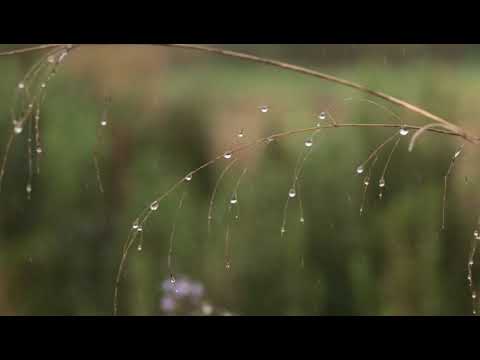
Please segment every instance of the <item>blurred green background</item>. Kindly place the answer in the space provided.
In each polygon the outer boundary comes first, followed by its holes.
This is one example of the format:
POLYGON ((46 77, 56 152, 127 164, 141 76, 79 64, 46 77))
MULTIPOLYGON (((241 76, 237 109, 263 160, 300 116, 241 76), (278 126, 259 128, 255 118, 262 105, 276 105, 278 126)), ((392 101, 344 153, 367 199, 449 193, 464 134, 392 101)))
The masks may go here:
MULTIPOLYGON (((225 177, 217 192, 211 234, 206 233, 210 196, 220 173, 231 160, 223 159, 207 168, 164 200, 145 226, 143 252, 132 248, 120 287, 118 312, 123 315, 151 315, 205 313, 247 315, 468 315, 473 310, 466 277, 468 255, 479 212, 477 149, 467 144, 449 180, 447 227, 441 232, 443 179, 455 151, 462 141, 429 133, 421 138, 411 154, 407 150, 409 137, 402 139, 388 169, 383 200, 379 200, 378 180, 392 145, 383 150, 372 173, 363 216, 359 214, 363 191, 363 177, 356 176, 355 169, 377 145, 393 133, 392 129, 342 129, 327 129, 315 138, 313 152, 304 165, 300 194, 290 202, 285 236, 280 236, 284 207, 297 159, 309 135, 297 135, 247 151, 225 177), (161 300, 167 296, 161 284, 170 277, 167 262, 169 240, 179 199, 186 190, 186 197, 176 223, 173 258, 176 277, 186 277, 203 286, 203 298, 191 307, 166 311, 161 300), (231 269, 225 269, 225 238, 229 218, 227 213, 229 198, 244 167, 249 169, 238 190, 239 220, 230 222, 231 269), (299 198, 303 204, 305 223, 300 222, 299 198)), ((239 142, 246 142, 278 132, 314 126, 319 113, 328 109, 338 122, 367 122, 398 123, 390 114, 367 102, 343 100, 366 98, 363 94, 323 81, 261 65, 184 50, 153 46, 84 46, 72 52, 49 85, 48 94, 42 110, 41 133, 44 151, 40 175, 34 178, 32 200, 27 199, 28 150, 26 132, 17 137, 10 156, 0 199, 0 315, 110 315, 117 267, 132 223, 142 210, 186 174, 239 142), (105 192, 99 192, 93 158, 99 130, 102 135, 98 159, 105 192), (107 127, 100 127, 105 95, 112 97, 107 127), (271 107, 267 114, 259 111, 261 104, 271 107), (244 128, 244 139, 236 136, 244 128)), ((222 47, 291 62, 342 77, 411 102, 478 133, 480 79, 480 47, 467 45, 226 45, 222 47)), ((10 111, 16 86, 41 53, 0 58, 0 139, 2 157, 11 127, 10 111)), ((423 125, 429 121, 384 103, 399 114, 405 123, 423 125)))

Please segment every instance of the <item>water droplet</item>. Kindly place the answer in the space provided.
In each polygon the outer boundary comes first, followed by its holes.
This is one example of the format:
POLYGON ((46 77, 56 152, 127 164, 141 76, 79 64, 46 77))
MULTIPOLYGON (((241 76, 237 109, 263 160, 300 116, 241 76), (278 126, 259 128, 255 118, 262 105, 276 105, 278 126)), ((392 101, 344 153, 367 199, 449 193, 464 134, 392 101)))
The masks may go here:
POLYGON ((33 107, 33 103, 29 103, 28 106, 28 108, 32 109, 33 107))
POLYGON ((46 88, 47 84, 46 86, 46 83, 42 83, 41 86, 41 88, 44 88, 42 89, 46 88))
POLYGON ((55 61, 55 57, 52 55, 47 58, 48 63, 53 64, 55 61))
POLYGON ((318 116, 319 119, 321 120, 325 120, 327 116, 326 112, 321 112, 318 116))
POLYGON ((19 90, 20 89, 24 89, 25 88, 25 84, 22 82, 21 81, 18 85, 19 90))
POLYGON ((139 244, 137 248, 137 249, 140 253, 143 249, 143 248, 142 244, 139 244))
POLYGON ((244 136, 244 130, 243 129, 238 133, 237 137, 239 138, 243 138, 244 136))
POLYGON ((136 231, 140 233, 143 232, 143 227, 142 226, 138 226, 136 230, 138 230, 136 231))
POLYGON ((102 120, 101 122, 101 126, 106 127, 108 124, 109 123, 105 120, 102 120))
POLYGON ((288 194, 290 198, 295 198, 296 196, 296 192, 295 188, 292 188, 290 189, 288 194))
POLYGON ((38 154, 42 154, 43 153, 43 149, 41 147, 37 147, 36 149, 36 153, 38 154))
POLYGON ((193 174, 188 174, 185 178, 186 181, 191 181, 193 177, 193 174))
POLYGON ((231 268, 231 263, 227 261, 225 265, 226 270, 230 270, 231 268))
POLYGON ((150 209, 153 211, 157 211, 159 207, 159 202, 157 201, 155 201, 150 205, 150 209))
POLYGON ((357 174, 362 174, 364 171, 364 167, 365 166, 362 165, 358 166, 356 170, 357 174))
POLYGON ((282 227, 280 231, 282 235, 286 232, 286 231, 285 227, 282 227))
POLYGON ((305 146, 308 148, 313 146, 313 140, 311 139, 309 139, 305 141, 305 146))
POLYGON ((305 223, 305 221, 304 217, 301 217, 300 219, 300 223, 305 223))
POLYGON ((132 225, 132 229, 135 230, 137 230, 139 228, 139 224, 137 219, 132 225))
POLYGON ((474 261, 472 260, 470 260, 468 264, 471 266, 475 265, 474 264, 474 261))
POLYGON ((32 188, 31 184, 27 184, 26 188, 26 192, 30 194, 32 192, 32 188))
POLYGON ((369 185, 369 178, 366 178, 364 181, 364 185, 367 186, 369 185))
POLYGON ((170 283, 173 285, 175 285, 176 281, 176 279, 174 275, 172 273, 170 276, 170 283))
POLYGON ((472 276, 470 275, 468 275, 467 278, 468 281, 471 281, 472 280, 472 276))
POLYGON ((383 194, 381 191, 379 194, 379 199, 382 199, 383 198, 383 194))
POLYGON ((379 181, 379 187, 381 188, 385 187, 386 183, 384 178, 382 177, 379 181))
POLYGON ((235 193, 230 200, 230 204, 234 205, 238 203, 237 195, 235 193))
POLYGON ((231 153, 233 152, 229 151, 225 153, 224 156, 225 159, 231 159, 233 154, 231 153))
POLYGON ((399 130, 399 132, 401 136, 405 136, 408 135, 409 131, 407 128, 403 127, 399 130))
POLYGON ((262 113, 266 113, 270 110, 269 107, 270 106, 262 105, 264 106, 260 106, 259 109, 262 113))
POLYGON ((462 149, 460 149, 456 151, 454 155, 454 159, 455 159, 462 153, 462 149))
POLYGON ((475 230, 473 236, 474 234, 474 237, 476 240, 480 240, 480 232, 477 230, 475 230))
POLYGON ((472 293, 472 299, 476 299, 477 296, 476 293, 472 293))
POLYGON ((23 128, 21 124, 22 123, 17 123, 16 125, 15 123, 14 129, 14 133, 18 135, 22 133, 23 132, 23 128))

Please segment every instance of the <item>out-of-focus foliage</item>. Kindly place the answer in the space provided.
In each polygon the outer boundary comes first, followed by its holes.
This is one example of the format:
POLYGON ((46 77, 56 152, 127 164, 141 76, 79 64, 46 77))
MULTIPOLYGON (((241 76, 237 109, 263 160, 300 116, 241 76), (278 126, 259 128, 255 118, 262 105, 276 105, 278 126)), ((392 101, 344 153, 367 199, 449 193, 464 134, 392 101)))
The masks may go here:
MULTIPOLYGON (((303 172, 301 192, 306 223, 300 223, 298 197, 290 203, 285 237, 280 236, 283 209, 299 152, 303 151, 306 136, 300 135, 250 150, 225 178, 218 191, 211 235, 207 234, 208 205, 213 187, 227 159, 205 170, 165 200, 145 228, 143 252, 132 250, 120 288, 120 314, 169 314, 164 281, 169 278, 167 262, 170 235, 179 198, 185 189, 188 193, 177 221, 174 249, 174 271, 202 287, 202 301, 186 313, 213 313, 217 311, 246 315, 427 314, 469 314, 472 309, 465 275, 470 243, 479 213, 477 149, 467 146, 450 179, 446 231, 440 231, 443 176, 460 141, 432 134, 422 137, 411 154, 407 151, 408 140, 403 138, 387 172, 384 199, 378 200, 378 179, 390 147, 379 157, 368 194, 365 215, 359 216, 363 180, 354 171, 374 147, 392 133, 391 129, 332 129, 319 134, 303 172), (225 270, 224 249, 228 202, 243 167, 250 168, 238 191, 240 218, 230 228, 232 268, 225 270)), ((40 176, 35 179, 31 202, 26 198, 27 158, 26 136, 21 136, 12 149, 0 202, 0 314, 111 314, 115 274, 131 224, 141 210, 186 173, 230 148, 243 128, 246 142, 275 132, 313 126, 317 114, 329 107, 338 122, 397 122, 389 114, 368 103, 344 102, 345 97, 363 98, 362 94, 319 80, 259 65, 181 50, 140 47, 84 47, 73 53, 50 86, 41 124, 44 152, 40 176), (99 192, 92 158, 105 95, 113 99, 99 159, 105 194, 99 192), (269 104, 270 112, 262 115, 257 106, 269 104)), ((412 102, 474 131, 480 107, 477 97, 480 80, 477 49, 472 47, 430 46, 239 45, 230 47, 297 63, 361 83, 412 102)), ((12 124, 9 115, 14 87, 38 55, 25 55, 0 59, 0 114, 1 154, 12 124)), ((424 119, 396 109, 406 123, 425 124, 424 119)))

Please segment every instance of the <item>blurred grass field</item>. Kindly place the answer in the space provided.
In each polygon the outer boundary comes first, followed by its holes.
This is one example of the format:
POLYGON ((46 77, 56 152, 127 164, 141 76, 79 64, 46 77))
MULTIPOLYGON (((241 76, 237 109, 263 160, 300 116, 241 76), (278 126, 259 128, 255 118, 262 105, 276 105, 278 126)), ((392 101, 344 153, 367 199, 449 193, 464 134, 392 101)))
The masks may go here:
MULTIPOLYGON (((120 314, 161 315, 162 282, 169 277, 167 258, 170 235, 180 195, 188 191, 177 224, 174 258, 175 272, 203 284, 206 303, 239 315, 462 315, 472 313, 466 273, 469 249, 479 213, 477 150, 468 144, 449 181, 446 231, 441 231, 443 178, 460 141, 431 133, 421 138, 412 153, 407 152, 408 139, 402 139, 386 175, 387 185, 383 200, 378 199, 378 179, 390 148, 380 155, 367 196, 366 214, 359 216, 363 188, 361 177, 355 176, 355 169, 381 141, 393 133, 393 129, 328 129, 316 136, 313 152, 304 167, 301 192, 305 221, 301 224, 298 198, 289 205, 286 236, 280 237, 283 210, 298 155, 304 148, 305 135, 298 135, 248 152, 225 179, 218 191, 212 234, 207 235, 207 217, 211 192, 227 160, 206 169, 164 201, 145 229, 143 252, 132 251, 120 290, 120 314), (240 220, 231 226, 232 269, 225 271, 224 244, 229 197, 244 166, 249 169, 239 191, 240 220)), ((346 98, 364 99, 363 94, 315 79, 254 64, 175 49, 117 46, 81 48, 72 53, 50 86, 41 123, 44 152, 40 177, 36 178, 31 202, 26 199, 27 139, 23 135, 13 146, 0 201, 0 314, 111 315, 115 277, 122 247, 137 214, 186 173, 229 149, 243 128, 247 141, 278 132, 314 126, 317 114, 329 107, 338 122, 396 122, 389 114, 366 102, 344 102, 346 98), (112 96, 112 104, 99 159, 105 194, 99 193, 92 159, 104 96, 112 96), (258 111, 258 106, 267 104, 271 109, 266 115, 258 111)), ((270 56, 339 76, 404 99, 476 132, 480 104, 476 99, 479 90, 478 49, 466 47, 452 51, 424 46, 371 46, 265 45, 234 47, 263 56, 270 56)), ((37 56, 29 55, 0 59, 0 128, 2 151, 10 130, 13 89, 37 56)), ((426 124, 423 119, 390 106, 409 124, 426 124)))

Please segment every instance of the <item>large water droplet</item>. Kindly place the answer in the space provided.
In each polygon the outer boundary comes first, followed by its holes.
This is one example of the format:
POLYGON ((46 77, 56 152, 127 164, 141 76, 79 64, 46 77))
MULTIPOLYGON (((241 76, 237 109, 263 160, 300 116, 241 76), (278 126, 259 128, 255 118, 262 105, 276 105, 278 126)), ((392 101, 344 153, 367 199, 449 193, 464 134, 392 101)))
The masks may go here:
POLYGON ((106 127, 108 124, 109 123, 105 120, 102 120, 101 122, 101 126, 106 127))
POLYGON ((308 148, 313 146, 313 140, 311 139, 307 139, 305 142, 305 146, 308 148))
POLYGON ((319 119, 321 120, 325 120, 327 116, 326 112, 321 112, 318 116, 319 119))
POLYGON ((22 133, 23 132, 23 128, 21 124, 22 123, 17 123, 16 125, 15 123, 14 129, 14 133, 18 135, 22 133))
POLYGON ((300 219, 300 223, 305 223, 305 221, 304 217, 301 217, 300 219))
POLYGON ((362 174, 364 171, 364 167, 365 166, 362 165, 358 166, 356 170, 357 174, 362 174))
POLYGON ((231 159, 233 154, 231 153, 233 152, 229 151, 225 153, 224 156, 225 159, 231 159))
POLYGON ((408 135, 409 131, 407 128, 403 127, 399 130, 399 132, 401 136, 405 136, 408 135))
POLYGON ((259 107, 259 110, 263 113, 267 113, 269 110, 269 106, 263 105, 259 107))
POLYGON ((193 174, 189 173, 191 174, 188 174, 185 178, 186 181, 191 181, 193 177, 193 174))
POLYGON ((238 203, 238 199, 236 194, 234 194, 230 200, 230 204, 234 205, 238 203))
POLYGON ((143 248, 142 244, 139 244, 137 248, 137 249, 140 253, 143 249, 143 248))
POLYGON ((22 82, 21 81, 18 85, 19 90, 20 89, 24 89, 25 88, 25 84, 22 82))
POLYGON ((381 188, 385 187, 386 183, 384 178, 382 177, 379 181, 379 187, 381 188))
POLYGON ((26 192, 30 194, 32 192, 32 188, 31 184, 27 184, 26 188, 26 192))
POLYGON ((47 85, 45 84, 47 83, 42 83, 41 86, 41 88, 45 89, 47 85))
POLYGON ((292 188, 290 189, 288 194, 290 198, 295 198, 296 196, 296 192, 295 188, 292 188))
POLYGON ((36 153, 38 154, 42 154, 43 153, 43 149, 41 147, 37 147, 36 149, 36 153))
POLYGON ((150 205, 150 209, 153 211, 157 211, 159 207, 159 202, 157 201, 155 201, 150 205))

